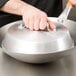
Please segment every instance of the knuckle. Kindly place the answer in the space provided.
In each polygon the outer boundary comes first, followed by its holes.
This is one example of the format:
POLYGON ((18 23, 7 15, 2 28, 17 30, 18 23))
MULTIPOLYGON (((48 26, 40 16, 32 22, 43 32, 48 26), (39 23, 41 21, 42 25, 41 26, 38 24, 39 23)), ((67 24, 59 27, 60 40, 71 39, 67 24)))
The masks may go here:
POLYGON ((43 16, 47 17, 47 14, 44 12, 42 12, 43 16))

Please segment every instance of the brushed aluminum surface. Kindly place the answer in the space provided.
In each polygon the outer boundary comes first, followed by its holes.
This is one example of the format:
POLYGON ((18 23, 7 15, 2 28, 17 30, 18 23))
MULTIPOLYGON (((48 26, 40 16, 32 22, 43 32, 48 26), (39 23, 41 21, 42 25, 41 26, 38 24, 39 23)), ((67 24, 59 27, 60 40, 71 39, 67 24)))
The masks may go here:
POLYGON ((74 45, 72 40, 68 31, 65 27, 58 23, 56 23, 57 27, 57 30, 55 31, 28 31, 30 30, 25 28, 21 29, 18 28, 19 24, 23 23, 21 22, 23 21, 19 21, 15 22, 15 24, 12 24, 14 25, 10 24, 11 25, 13 25, 9 28, 2 43, 2 46, 5 52, 11 56, 22 61, 34 63, 40 63, 47 62, 53 59, 50 58, 60 57, 65 51, 70 49, 73 48, 74 45), (60 53, 61 55, 59 55, 60 53), (62 54, 61 53, 62 51, 62 54))

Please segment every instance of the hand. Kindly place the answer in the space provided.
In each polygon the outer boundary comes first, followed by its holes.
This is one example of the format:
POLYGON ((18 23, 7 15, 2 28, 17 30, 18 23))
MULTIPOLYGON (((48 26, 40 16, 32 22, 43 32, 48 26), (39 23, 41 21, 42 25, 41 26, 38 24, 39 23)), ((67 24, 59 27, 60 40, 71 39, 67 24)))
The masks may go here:
POLYGON ((48 20, 47 14, 40 10, 28 4, 24 7, 23 6, 21 10, 23 18, 23 19, 25 26, 31 30, 40 30, 38 29, 43 30, 46 28, 47 23, 47 21, 51 29, 55 29, 56 27, 52 22, 48 20))
POLYGON ((76 6, 76 0, 70 0, 71 3, 76 6))
POLYGON ((25 24, 25 26, 31 30, 40 30, 38 29, 43 30, 46 28, 47 22, 49 22, 50 28, 53 29, 55 28, 55 26, 50 20, 50 23, 47 17, 47 14, 40 10, 36 8, 31 5, 30 5, 25 2, 21 0, 9 0, 1 9, 2 11, 14 14, 19 15, 23 17, 23 20, 25 24))

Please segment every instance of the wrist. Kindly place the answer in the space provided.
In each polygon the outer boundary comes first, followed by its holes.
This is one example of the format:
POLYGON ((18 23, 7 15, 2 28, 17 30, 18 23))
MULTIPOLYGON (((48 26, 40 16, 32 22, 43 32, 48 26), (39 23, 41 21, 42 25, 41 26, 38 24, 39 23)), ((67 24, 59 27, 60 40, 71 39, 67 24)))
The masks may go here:
POLYGON ((22 1, 21 2, 21 7, 19 9, 20 15, 22 15, 28 10, 29 10, 30 7, 31 9, 31 5, 29 5, 29 4, 22 1))
POLYGON ((17 1, 17 4, 12 8, 16 9, 17 9, 17 10, 19 14, 19 15, 23 15, 23 12, 27 10, 26 9, 28 6, 28 4, 20 0, 21 1, 17 1))
POLYGON ((25 7, 26 7, 26 3, 21 0, 10 0, 11 2, 10 8, 14 8, 12 9, 16 11, 18 15, 22 15, 22 12, 25 7), (11 6, 13 3, 13 7, 11 6))

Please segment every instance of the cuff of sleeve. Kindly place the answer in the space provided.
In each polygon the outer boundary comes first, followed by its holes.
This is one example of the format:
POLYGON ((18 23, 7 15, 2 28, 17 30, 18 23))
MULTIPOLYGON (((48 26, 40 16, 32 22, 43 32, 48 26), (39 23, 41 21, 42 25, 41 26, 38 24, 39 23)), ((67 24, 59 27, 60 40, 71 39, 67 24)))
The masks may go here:
POLYGON ((5 5, 6 2, 10 0, 0 0, 0 8, 5 5))

